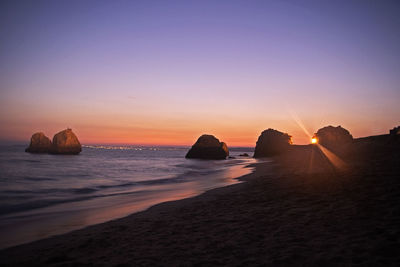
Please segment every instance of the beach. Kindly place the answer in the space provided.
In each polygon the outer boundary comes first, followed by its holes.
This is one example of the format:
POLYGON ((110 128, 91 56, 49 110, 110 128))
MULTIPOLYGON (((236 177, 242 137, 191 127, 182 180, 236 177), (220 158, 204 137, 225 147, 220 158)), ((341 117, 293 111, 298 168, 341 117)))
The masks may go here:
POLYGON ((400 168, 399 143, 381 142, 373 139, 357 140, 355 149, 344 158, 346 168, 336 169, 318 151, 316 146, 295 146, 286 154, 270 159, 272 161, 255 164, 255 172, 240 178, 246 182, 214 189, 195 197, 163 203, 124 218, 93 226, 66 234, 0 251, 0 264, 7 266, 49 265, 58 266, 94 265, 99 266, 219 266, 299 265, 312 266, 330 265, 385 266, 397 266, 400 262, 400 181, 398 176, 400 168))

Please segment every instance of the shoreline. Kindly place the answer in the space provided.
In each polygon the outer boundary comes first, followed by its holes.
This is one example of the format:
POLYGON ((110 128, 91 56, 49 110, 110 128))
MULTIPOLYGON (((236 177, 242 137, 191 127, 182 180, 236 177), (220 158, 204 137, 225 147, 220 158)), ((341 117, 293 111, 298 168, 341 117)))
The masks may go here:
MULTIPOLYGON (((50 236, 24 243, 10 246, 2 248, 0 248, 0 253, 3 251, 16 248, 25 246, 29 246, 33 244, 38 242, 42 242, 51 239, 57 239, 81 231, 85 231, 92 227, 96 227, 102 225, 106 225, 111 222, 115 222, 121 220, 128 219, 129 217, 148 212, 152 212, 153 209, 163 209, 164 206, 167 207, 171 205, 180 205, 181 202, 184 205, 185 200, 190 202, 190 199, 201 197, 206 194, 213 194, 214 191, 218 191, 225 188, 237 186, 248 181, 246 180, 250 178, 255 178, 254 175, 255 175, 257 166, 267 163, 264 161, 260 162, 252 163, 240 167, 243 169, 248 169, 252 168, 249 173, 232 179, 238 181, 231 184, 220 186, 213 188, 207 190, 199 194, 191 196, 170 200, 159 202, 124 216, 106 221, 90 225, 63 233, 50 236)), ((232 167, 237 167, 241 165, 236 166, 232 167)), ((270 162, 268 160, 268 165, 270 162)))
POLYGON ((223 187, 228 185, 240 183, 241 173, 251 173, 252 163, 239 162, 235 164, 227 165, 224 170, 219 170, 213 173, 198 177, 202 181, 194 183, 189 181, 183 184, 160 185, 151 192, 147 191, 140 195, 136 193, 118 196, 114 196, 105 198, 96 198, 85 201, 91 203, 82 211, 76 208, 85 205, 80 202, 68 202, 42 208, 8 214, 3 216, 2 227, 2 244, 0 244, 0 251, 6 249, 21 245, 25 245, 45 239, 59 236, 100 224, 124 218, 137 213, 145 211, 153 206, 166 202, 183 200, 183 199, 195 197, 215 188, 223 187), (18 236, 13 235, 15 231, 25 233, 18 236), (46 223, 47 227, 43 226, 43 220, 47 220, 46 223), (172 192, 170 186, 174 186, 174 190, 172 192))
POLYGON ((387 152, 385 157, 375 151, 356 155, 353 159, 348 158, 349 168, 344 171, 333 170, 315 151, 315 147, 300 147, 286 155, 275 157, 273 163, 256 163, 255 172, 240 178, 246 182, 210 190, 196 197, 157 204, 144 211, 119 219, 62 235, 0 251, 0 262, 7 266, 38 265, 131 265, 152 266, 203 265, 329 265, 375 265, 396 266, 400 261, 398 250, 400 239, 398 224, 400 220, 400 182, 397 178, 400 166, 397 150, 387 152), (312 157, 314 165, 308 163, 312 157))

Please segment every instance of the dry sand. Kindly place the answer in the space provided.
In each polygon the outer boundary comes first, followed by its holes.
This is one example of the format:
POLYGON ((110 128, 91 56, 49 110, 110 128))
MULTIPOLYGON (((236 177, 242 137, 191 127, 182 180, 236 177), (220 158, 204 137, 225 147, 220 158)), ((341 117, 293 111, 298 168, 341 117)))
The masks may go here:
POLYGON ((337 265, 400 266, 400 164, 399 143, 382 142, 378 144, 368 139, 357 142, 357 148, 345 156, 346 169, 338 170, 322 157, 315 146, 297 146, 289 153, 274 159, 273 163, 257 164, 255 172, 243 178, 245 183, 212 190, 193 198, 156 205, 148 210, 121 219, 90 227, 67 234, 0 251, 0 263, 4 265, 38 265, 75 266, 79 265, 114 266, 208 266, 301 265, 308 266, 337 265))

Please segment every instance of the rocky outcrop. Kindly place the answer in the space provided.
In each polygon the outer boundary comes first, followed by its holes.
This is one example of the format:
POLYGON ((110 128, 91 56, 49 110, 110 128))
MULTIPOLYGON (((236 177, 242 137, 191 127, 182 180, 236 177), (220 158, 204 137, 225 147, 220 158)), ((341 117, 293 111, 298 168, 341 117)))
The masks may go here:
POLYGON ((209 159, 213 159, 217 160, 222 159, 226 159, 227 156, 229 156, 229 151, 227 146, 224 142, 220 142, 217 138, 212 135, 205 135, 200 136, 196 142, 191 148, 186 155, 186 158, 209 159))
POLYGON ((396 127, 394 127, 394 128, 390 130, 389 134, 392 136, 399 136, 400 134, 400 126, 396 127))
POLYGON ((225 152, 226 156, 229 156, 229 150, 225 142, 221 142, 221 146, 222 148, 225 152))
POLYGON ((257 141, 255 150, 254 154, 254 158, 267 157, 277 155, 286 151, 289 149, 292 143, 291 136, 286 133, 283 133, 279 131, 269 128, 261 133, 257 141))
POLYGON ((340 126, 334 127, 332 126, 329 126, 319 129, 315 135, 318 141, 318 143, 327 148, 335 151, 336 150, 341 150, 353 143, 353 138, 349 131, 345 129, 340 126))
POLYGON ((52 143, 50 139, 41 132, 39 132, 32 135, 29 147, 25 149, 25 152, 34 153, 48 153, 51 151, 52 147, 52 143))
POLYGON ((66 129, 54 135, 52 144, 52 148, 51 153, 56 154, 78 154, 81 152, 82 148, 80 143, 78 139, 71 129, 66 129))

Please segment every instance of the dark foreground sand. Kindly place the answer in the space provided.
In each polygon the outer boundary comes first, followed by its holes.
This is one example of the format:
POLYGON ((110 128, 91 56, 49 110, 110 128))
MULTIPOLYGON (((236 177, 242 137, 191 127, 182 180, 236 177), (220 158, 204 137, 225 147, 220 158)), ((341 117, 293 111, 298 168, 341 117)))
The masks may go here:
POLYGON ((243 178, 248 182, 213 190, 194 198, 161 204, 125 218, 77 231, 64 235, 0 251, 0 264, 14 266, 50 265, 65 266, 89 265, 124 266, 207 266, 224 265, 228 266, 281 265, 339 265, 400 266, 400 149, 398 140, 394 143, 387 137, 358 140, 356 148, 344 156, 347 165, 345 170, 334 169, 324 158, 315 146, 295 146, 290 153, 274 159, 274 163, 265 163, 257 165, 255 173, 243 178))

